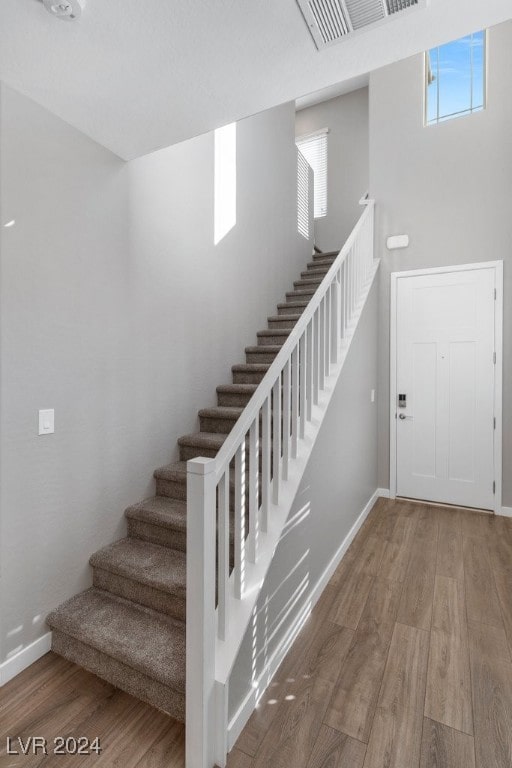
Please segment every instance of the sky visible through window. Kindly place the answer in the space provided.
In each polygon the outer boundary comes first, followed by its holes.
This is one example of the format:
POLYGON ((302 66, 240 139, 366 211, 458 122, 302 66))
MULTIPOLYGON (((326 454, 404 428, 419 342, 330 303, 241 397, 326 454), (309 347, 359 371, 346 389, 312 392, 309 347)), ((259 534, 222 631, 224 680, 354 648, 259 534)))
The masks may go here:
POLYGON ((485 104, 485 31, 480 31, 430 50, 427 55, 427 100, 426 118, 427 124, 432 124, 457 116, 483 109, 485 104), (430 64, 430 78, 428 70, 430 64))

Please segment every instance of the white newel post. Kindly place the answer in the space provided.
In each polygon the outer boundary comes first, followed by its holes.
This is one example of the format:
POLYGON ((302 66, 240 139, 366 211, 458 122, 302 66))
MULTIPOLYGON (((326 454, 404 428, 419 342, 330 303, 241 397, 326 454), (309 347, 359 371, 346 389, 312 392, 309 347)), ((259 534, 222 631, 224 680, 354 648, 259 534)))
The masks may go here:
POLYGON ((215 623, 216 535, 216 480, 214 459, 196 458, 187 462, 187 592, 186 615, 186 768, 214 768, 215 685, 215 642, 216 628, 215 623))

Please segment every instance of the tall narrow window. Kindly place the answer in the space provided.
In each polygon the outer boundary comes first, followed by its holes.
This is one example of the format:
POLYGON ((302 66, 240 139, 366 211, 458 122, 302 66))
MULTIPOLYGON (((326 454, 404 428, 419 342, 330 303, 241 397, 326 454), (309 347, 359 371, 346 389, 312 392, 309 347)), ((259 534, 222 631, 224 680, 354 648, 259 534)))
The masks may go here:
POLYGON ((485 106, 486 91, 485 87, 486 35, 485 31, 479 31, 428 51, 426 55, 426 100, 425 121, 427 125, 435 124, 456 117, 482 110, 485 106))
POLYGON ((307 162, 299 149, 297 149, 297 219, 298 231, 305 239, 309 239, 309 166, 307 162))
POLYGON ((237 206, 237 177, 236 154, 236 122, 215 130, 214 136, 215 152, 214 164, 214 245, 218 244, 236 224, 237 206))
POLYGON ((327 215, 327 148, 328 128, 314 133, 296 138, 296 145, 313 170, 314 174, 314 217, 319 218, 327 215))

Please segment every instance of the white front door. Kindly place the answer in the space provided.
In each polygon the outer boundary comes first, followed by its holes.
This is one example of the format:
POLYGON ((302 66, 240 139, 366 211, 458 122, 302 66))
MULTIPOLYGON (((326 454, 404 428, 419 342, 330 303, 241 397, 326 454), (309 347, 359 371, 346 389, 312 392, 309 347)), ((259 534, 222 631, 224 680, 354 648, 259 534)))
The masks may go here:
POLYGON ((495 339, 495 268, 488 268, 398 277, 396 294, 396 495, 425 500, 486 509, 494 509, 494 415, 495 339))

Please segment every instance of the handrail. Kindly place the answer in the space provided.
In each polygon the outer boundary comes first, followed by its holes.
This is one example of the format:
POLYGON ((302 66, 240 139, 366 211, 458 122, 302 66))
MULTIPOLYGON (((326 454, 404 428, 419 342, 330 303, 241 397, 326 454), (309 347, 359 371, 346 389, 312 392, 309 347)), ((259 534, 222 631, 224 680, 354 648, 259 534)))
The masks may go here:
POLYGON ((284 368, 296 346, 331 285, 334 277, 349 254, 358 234, 374 207, 375 201, 364 197, 361 203, 365 205, 365 209, 338 255, 322 280, 307 306, 283 345, 229 434, 215 458, 215 472, 217 479, 221 477, 226 467, 233 458, 241 442, 245 437, 264 402, 268 396, 278 376, 284 368))

